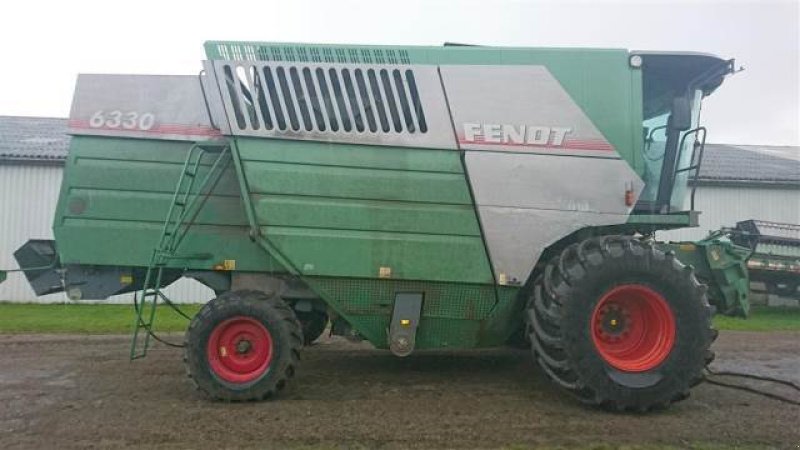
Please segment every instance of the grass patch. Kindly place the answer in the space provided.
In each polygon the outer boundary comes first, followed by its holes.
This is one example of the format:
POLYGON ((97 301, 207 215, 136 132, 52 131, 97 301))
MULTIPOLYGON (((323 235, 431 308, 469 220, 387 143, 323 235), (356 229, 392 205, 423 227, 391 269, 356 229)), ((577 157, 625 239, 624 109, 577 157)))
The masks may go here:
MULTIPOLYGON (((24 304, 0 303, 0 333, 7 334, 36 333, 63 333, 104 334, 127 333, 132 332, 135 319, 133 305, 71 304, 24 304)), ((189 323, 168 307, 161 305, 157 310, 154 330, 164 332, 184 331, 189 323)), ((184 305, 179 307, 191 317, 199 310, 200 305, 184 305)))
MULTIPOLYGON (((0 333, 7 334, 34 333, 60 333, 103 334, 130 333, 133 329, 134 311, 131 305, 76 304, 26 304, 0 303, 0 333)), ((745 319, 720 316, 714 318, 714 326, 720 330, 761 331, 800 331, 800 308, 780 308, 754 307, 749 318, 745 319)), ((188 324, 186 320, 164 305, 158 308, 155 323, 156 330, 162 332, 183 332, 188 324)), ((191 317, 200 309, 201 305, 182 305, 181 308, 191 317)))
POLYGON ((755 306, 751 308, 751 314, 747 319, 721 316, 715 316, 714 321, 715 327, 720 330, 753 331, 800 331, 800 308, 776 307, 755 306))

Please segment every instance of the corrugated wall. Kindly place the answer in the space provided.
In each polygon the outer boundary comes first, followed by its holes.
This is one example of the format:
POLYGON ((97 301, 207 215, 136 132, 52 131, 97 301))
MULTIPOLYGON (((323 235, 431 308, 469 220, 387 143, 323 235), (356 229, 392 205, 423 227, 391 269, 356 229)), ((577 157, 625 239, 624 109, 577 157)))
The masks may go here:
MULTIPOLYGON (((12 253, 29 239, 53 239, 51 228, 62 177, 63 167, 56 165, 0 164, 0 269, 18 268, 12 253)), ((37 298, 21 273, 11 273, 6 281, 0 285, 0 301, 51 303, 68 301, 63 293, 49 295, 37 298)), ((166 290, 168 296, 176 302, 203 302, 213 297, 213 291, 193 280, 180 280, 166 290)), ((130 295, 112 297, 106 302, 125 303, 130 302, 130 295)))
POLYGON ((739 221, 753 219, 800 224, 800 189, 787 189, 744 187, 712 187, 704 186, 697 189, 695 208, 702 213, 699 218, 700 226, 696 228, 690 228, 658 233, 658 239, 678 241, 683 240, 697 240, 706 236, 708 232, 724 227, 732 227, 739 221))

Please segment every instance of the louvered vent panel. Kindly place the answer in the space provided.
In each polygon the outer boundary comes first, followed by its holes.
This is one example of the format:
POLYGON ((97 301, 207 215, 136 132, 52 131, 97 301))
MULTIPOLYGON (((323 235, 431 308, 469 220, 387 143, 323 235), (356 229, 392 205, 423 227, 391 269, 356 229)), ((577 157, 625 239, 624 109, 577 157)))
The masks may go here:
MULTIPOLYGON (((222 64, 221 82, 229 104, 231 126, 241 131, 273 130, 298 132, 375 133, 423 134, 429 131, 418 85, 412 69, 397 67, 358 67, 354 68, 313 66, 298 64, 286 64, 282 61, 271 64, 250 64, 235 62, 222 64)), ((332 55, 313 49, 309 51, 286 48, 276 54, 275 49, 253 48, 236 50, 252 56, 270 54, 273 59, 278 55, 289 62, 304 58, 328 60, 332 56, 338 61, 344 58, 350 61, 369 55, 356 51, 337 51, 332 55)), ((372 53, 374 58, 385 58, 397 60, 398 56, 394 51, 385 55, 372 53)))
POLYGON ((292 45, 265 45, 240 43, 216 43, 216 52, 222 60, 250 61, 293 62, 333 63, 348 64, 410 65, 410 58, 407 50, 402 50, 360 47, 327 47, 292 45))

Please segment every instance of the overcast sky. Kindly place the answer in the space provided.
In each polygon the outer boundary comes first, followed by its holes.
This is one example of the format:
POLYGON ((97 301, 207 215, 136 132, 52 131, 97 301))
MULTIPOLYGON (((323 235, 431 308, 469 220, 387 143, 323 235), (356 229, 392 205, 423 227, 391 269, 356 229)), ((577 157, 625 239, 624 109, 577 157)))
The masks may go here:
POLYGON ((718 143, 800 145, 800 0, 708 1, 531 1, 345 1, 262 0, 255 2, 139 0, 54 1, 5 1, 0 8, 0 36, 3 61, 0 76, 0 115, 67 117, 77 73, 129 73, 194 74, 200 70, 204 40, 250 40, 335 43, 441 45, 444 41, 493 45, 567 47, 610 47, 643 50, 678 50, 708 52, 727 58, 734 57, 747 69, 731 78, 704 103, 704 122, 709 128, 709 141, 718 143))

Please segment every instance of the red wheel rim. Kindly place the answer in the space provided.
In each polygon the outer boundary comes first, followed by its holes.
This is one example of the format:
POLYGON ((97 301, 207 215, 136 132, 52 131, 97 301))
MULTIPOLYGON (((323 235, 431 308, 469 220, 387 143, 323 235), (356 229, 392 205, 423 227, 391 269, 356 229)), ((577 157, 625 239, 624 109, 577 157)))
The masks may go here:
POLYGON ((649 370, 659 365, 667 358, 674 344, 676 332, 675 320, 671 309, 662 295, 647 286, 635 284, 627 284, 614 287, 602 297, 594 309, 591 320, 591 331, 593 342, 600 356, 610 365, 619 370, 630 372, 641 372, 649 370))
POLYGON ((272 357, 273 347, 271 334, 261 322, 253 318, 245 316, 237 316, 226 320, 215 326, 209 338, 207 346, 207 356, 211 370, 220 378, 227 382, 239 384, 249 383, 261 377, 268 370, 272 357))

